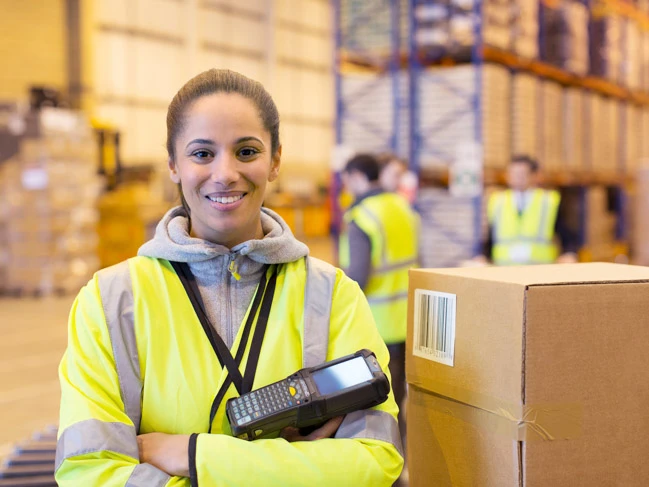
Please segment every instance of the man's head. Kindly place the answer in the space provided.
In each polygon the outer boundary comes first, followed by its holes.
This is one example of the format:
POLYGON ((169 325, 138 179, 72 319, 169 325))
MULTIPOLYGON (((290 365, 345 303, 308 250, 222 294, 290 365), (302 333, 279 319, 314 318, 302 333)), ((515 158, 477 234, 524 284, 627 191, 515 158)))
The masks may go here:
POLYGON ((380 174, 379 179, 381 186, 385 191, 396 192, 399 188, 399 186, 404 175, 408 170, 408 166, 406 162, 395 155, 396 154, 387 153, 379 155, 377 159, 380 167, 380 174))
POLYGON ((372 189, 378 186, 379 174, 379 164, 377 160, 373 155, 367 154, 358 154, 348 161, 342 173, 342 179, 346 189, 356 197, 360 196, 372 189))
POLYGON ((537 182, 538 165, 537 161, 527 156, 515 156, 509 165, 507 173, 507 181, 510 188, 516 191, 525 191, 530 188, 535 186, 537 182))

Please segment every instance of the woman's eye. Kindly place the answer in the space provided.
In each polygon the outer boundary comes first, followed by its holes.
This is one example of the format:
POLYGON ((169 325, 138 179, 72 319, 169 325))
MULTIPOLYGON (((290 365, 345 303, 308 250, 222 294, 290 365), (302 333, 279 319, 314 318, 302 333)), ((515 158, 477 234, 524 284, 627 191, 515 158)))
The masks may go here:
POLYGON ((239 151, 239 155, 244 158, 249 158, 257 154, 258 154, 259 151, 253 148, 244 148, 239 151))
POLYGON ((207 158, 211 156, 211 153, 205 150, 199 150, 192 153, 192 156, 194 156, 198 158, 199 159, 203 159, 207 158))

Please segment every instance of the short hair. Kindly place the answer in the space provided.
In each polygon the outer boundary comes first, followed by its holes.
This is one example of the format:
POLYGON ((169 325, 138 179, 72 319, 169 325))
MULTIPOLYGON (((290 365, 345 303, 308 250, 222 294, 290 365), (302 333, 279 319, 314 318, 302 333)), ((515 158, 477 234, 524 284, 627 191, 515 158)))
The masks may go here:
POLYGON ((378 161, 376 157, 370 154, 357 154, 348 161, 343 171, 347 173, 355 172, 359 172, 366 176, 369 181, 372 182, 378 181, 380 169, 378 161))
POLYGON ((391 152, 382 152, 377 155, 376 158, 379 164, 380 171, 383 171, 390 163, 395 162, 400 164, 407 168, 408 166, 407 161, 404 159, 391 152))
POLYGON ((534 173, 538 172, 539 168, 539 164, 537 160, 529 156, 525 155, 516 155, 512 157, 510 164, 516 164, 520 163, 527 164, 531 172, 534 173))

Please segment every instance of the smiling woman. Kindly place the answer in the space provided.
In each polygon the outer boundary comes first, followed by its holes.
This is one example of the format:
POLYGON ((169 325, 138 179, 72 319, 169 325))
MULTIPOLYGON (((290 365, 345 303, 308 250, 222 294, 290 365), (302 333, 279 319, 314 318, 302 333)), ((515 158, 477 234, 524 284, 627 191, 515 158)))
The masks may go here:
POLYGON ((249 442, 233 437, 225 413, 226 400, 283 379, 304 366, 314 366, 365 348, 373 351, 387 375, 388 352, 376 329, 367 301, 357 285, 338 269, 308 256, 308 248, 296 239, 282 218, 262 205, 267 184, 277 178, 280 166, 279 115, 272 99, 260 84, 230 70, 208 70, 188 82, 171 101, 167 118, 170 178, 180 187, 183 205, 170 210, 158 225, 154 238, 140 249, 139 256, 97 273, 76 299, 70 315, 68 348, 60 366, 62 401, 55 477, 60 486, 85 485, 231 485, 357 485, 390 486, 399 475, 403 464, 397 421, 397 407, 392 397, 378 407, 331 420, 305 437, 291 428, 272 438, 249 442))

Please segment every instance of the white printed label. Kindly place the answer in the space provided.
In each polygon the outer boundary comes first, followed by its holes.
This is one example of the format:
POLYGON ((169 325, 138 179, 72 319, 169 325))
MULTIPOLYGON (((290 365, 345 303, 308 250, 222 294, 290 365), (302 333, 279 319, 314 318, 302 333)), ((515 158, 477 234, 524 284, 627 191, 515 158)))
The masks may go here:
POLYGON ((447 293, 416 289, 414 307, 413 354, 420 357, 450 366, 454 366, 454 354, 456 323, 456 295, 447 293))

